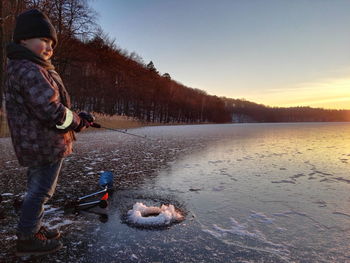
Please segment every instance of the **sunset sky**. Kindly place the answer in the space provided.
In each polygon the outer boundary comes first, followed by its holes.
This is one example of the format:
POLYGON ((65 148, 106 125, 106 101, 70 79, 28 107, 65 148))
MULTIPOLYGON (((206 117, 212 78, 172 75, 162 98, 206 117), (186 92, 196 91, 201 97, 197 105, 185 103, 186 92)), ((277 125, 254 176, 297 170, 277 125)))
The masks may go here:
POLYGON ((161 74, 168 72, 173 79, 189 87, 205 90, 209 94, 234 98, 241 98, 271 106, 307 106, 337 109, 350 109, 350 0, 131 0, 93 0, 89 3, 99 14, 97 21, 104 31, 114 38, 119 47, 139 54, 147 64, 151 59, 161 74))

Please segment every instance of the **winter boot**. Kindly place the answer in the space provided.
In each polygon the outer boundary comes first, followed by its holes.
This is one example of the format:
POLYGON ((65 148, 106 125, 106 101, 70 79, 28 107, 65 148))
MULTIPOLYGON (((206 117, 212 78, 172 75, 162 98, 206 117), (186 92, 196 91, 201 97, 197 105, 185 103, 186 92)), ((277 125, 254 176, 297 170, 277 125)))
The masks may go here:
POLYGON ((52 240, 47 239, 42 233, 38 232, 37 234, 29 236, 24 236, 18 235, 17 246, 17 250, 16 255, 19 256, 37 256, 52 253, 58 250, 63 246, 61 242, 55 239, 50 239, 52 240))
POLYGON ((43 226, 39 229, 38 233, 40 233, 44 235, 47 239, 58 239, 61 235, 59 230, 55 229, 49 229, 43 226))

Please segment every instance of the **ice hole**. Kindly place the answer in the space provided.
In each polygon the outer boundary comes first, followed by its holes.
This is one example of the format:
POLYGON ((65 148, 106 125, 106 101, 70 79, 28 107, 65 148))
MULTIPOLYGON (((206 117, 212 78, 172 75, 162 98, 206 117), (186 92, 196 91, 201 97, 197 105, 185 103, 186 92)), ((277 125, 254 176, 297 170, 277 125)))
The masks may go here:
POLYGON ((161 205, 161 207, 149 206, 144 205, 143 203, 138 202, 133 205, 133 209, 129 210, 127 214, 128 221, 133 224, 140 226, 158 226, 171 225, 169 224, 183 221, 184 217, 180 212, 175 209, 174 205, 161 205))

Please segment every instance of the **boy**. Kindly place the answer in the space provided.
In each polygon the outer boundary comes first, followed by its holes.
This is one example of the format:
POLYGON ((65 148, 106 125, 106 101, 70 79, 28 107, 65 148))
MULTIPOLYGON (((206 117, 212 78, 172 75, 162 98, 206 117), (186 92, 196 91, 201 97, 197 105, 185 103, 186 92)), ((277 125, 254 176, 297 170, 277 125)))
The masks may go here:
POLYGON ((59 75, 55 72, 50 60, 53 54, 53 49, 57 43, 57 37, 56 32, 47 16, 35 8, 21 14, 17 17, 13 37, 13 42, 7 46, 7 57, 9 58, 7 66, 7 77, 5 87, 6 108, 8 121, 13 145, 20 165, 27 167, 27 192, 22 205, 17 231, 17 255, 40 255, 54 252, 62 247, 62 243, 58 239, 61 233, 57 230, 49 230, 41 225, 44 210, 43 205, 51 198, 54 193, 63 158, 72 152, 72 143, 75 139, 74 131, 78 132, 91 125, 85 118, 83 114, 78 115, 70 110, 71 105, 70 99, 59 75))

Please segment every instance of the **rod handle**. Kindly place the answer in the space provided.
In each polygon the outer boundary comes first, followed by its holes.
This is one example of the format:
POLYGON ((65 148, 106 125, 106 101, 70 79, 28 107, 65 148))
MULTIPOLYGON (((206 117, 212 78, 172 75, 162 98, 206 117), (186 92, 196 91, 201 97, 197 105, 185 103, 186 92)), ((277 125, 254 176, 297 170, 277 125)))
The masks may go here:
POLYGON ((90 126, 96 128, 101 128, 101 125, 97 123, 93 122, 90 126))

